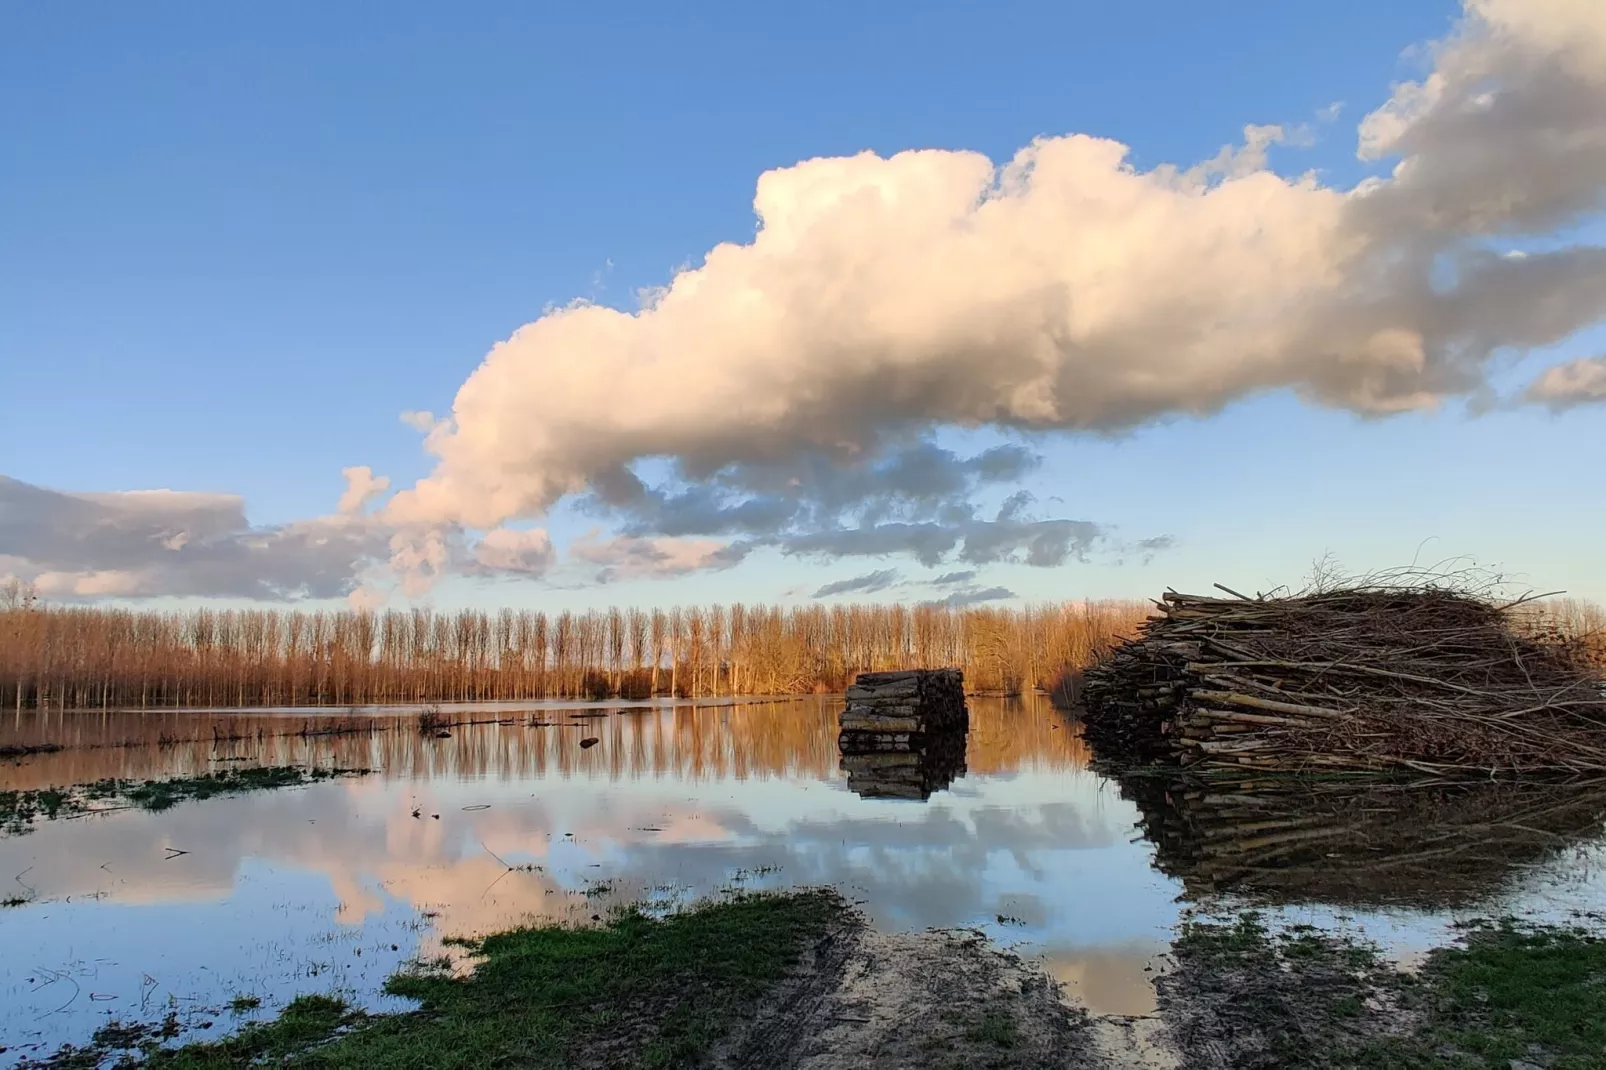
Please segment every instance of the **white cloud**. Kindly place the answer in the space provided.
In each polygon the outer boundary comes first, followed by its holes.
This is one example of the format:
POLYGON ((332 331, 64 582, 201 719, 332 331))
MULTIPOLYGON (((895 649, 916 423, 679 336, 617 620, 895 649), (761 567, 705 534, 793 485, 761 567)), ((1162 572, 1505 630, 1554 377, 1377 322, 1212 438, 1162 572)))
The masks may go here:
POLYGON ((474 554, 475 561, 487 570, 537 575, 544 574, 553 563, 555 552, 549 536, 544 530, 519 530, 499 528, 486 533, 476 547, 474 554))
POLYGON ((137 570, 93 570, 77 572, 47 571, 38 574, 32 581, 35 590, 43 597, 89 598, 120 597, 148 595, 155 589, 150 572, 137 570))
POLYGON ((1606 355, 1589 358, 1582 358, 1549 368, 1531 383, 1524 394, 1526 401, 1544 405, 1557 413, 1580 405, 1606 403, 1606 355))
POLYGON ((355 466, 341 469, 347 484, 337 504, 337 512, 344 514, 357 514, 362 512, 365 506, 387 490, 390 484, 388 477, 374 475, 369 466, 355 466))
POLYGON ((360 517, 336 516, 274 526, 251 526, 238 496, 157 490, 104 493, 64 493, 0 476, 0 557, 17 576, 32 581, 44 596, 63 598, 184 596, 277 599, 344 597, 357 588, 361 572, 383 555, 385 537, 360 517))
MULTIPOLYGON (((1473 0, 1461 27, 1435 49, 1431 76, 1402 86, 1359 127, 1362 154, 1395 163, 1391 174, 1349 191, 1265 171, 1265 150, 1285 135, 1279 127, 1247 127, 1245 144, 1194 167, 1134 168, 1122 143, 1079 135, 1037 140, 1000 167, 978 153, 938 150, 814 159, 760 176, 753 205, 761 226, 752 242, 719 244, 631 313, 582 302, 550 311, 496 347, 459 390, 450 420, 430 427, 433 474, 391 500, 394 521, 488 527, 543 512, 562 497, 625 483, 641 458, 669 458, 693 484, 716 473, 816 456, 845 471, 871 464, 908 435, 939 425, 990 425, 1029 432, 1121 430, 1172 413, 1209 413, 1256 391, 1290 389, 1311 402, 1376 416, 1425 408, 1482 391, 1492 355, 1560 341, 1606 313, 1606 249, 1576 245, 1511 261, 1481 247, 1492 236, 1552 233, 1600 207, 1606 171, 1606 6, 1590 0, 1473 0)), ((643 519, 635 536, 658 533, 643 519)))
POLYGON ((571 557, 599 567, 596 576, 598 582, 610 582, 615 580, 671 578, 697 571, 734 567, 747 552, 740 547, 717 539, 631 536, 624 535, 607 538, 594 531, 574 540, 569 549, 571 557))
POLYGON ((454 527, 405 527, 391 534, 388 541, 390 568, 400 579, 402 591, 409 596, 418 596, 427 592, 437 580, 444 576, 455 561, 461 558, 459 532, 454 527))
POLYGON ((427 434, 435 429, 440 423, 430 411, 416 410, 409 410, 401 413, 399 417, 402 423, 422 433, 427 434))

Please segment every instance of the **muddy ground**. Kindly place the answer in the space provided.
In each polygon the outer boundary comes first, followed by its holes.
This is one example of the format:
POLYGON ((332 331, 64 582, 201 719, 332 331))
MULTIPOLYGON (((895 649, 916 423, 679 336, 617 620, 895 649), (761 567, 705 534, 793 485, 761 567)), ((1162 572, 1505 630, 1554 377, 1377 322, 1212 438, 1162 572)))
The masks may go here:
POLYGON ((1403 971, 1369 945, 1303 926, 1271 931, 1253 912, 1232 919, 1184 924, 1170 952, 1171 965, 1156 981, 1158 1012, 1151 1016, 1094 1015, 1079 1007, 1033 962, 996 948, 970 929, 881 935, 850 918, 809 954, 748 1024, 718 1049, 713 1064, 723 1069, 773 1067, 789 1070, 1027 1070, 1100 1067, 1115 1070, 1231 1070, 1285 1067, 1494 1068, 1501 1070, 1581 1070, 1606 1066, 1606 944, 1596 917, 1583 926, 1529 926, 1510 920, 1470 923, 1461 942, 1434 951, 1418 971, 1403 971))
POLYGON ((856 921, 844 924, 800 965, 749 1023, 716 1051, 713 1064, 724 1069, 770 1067, 780 1070, 959 1068, 1078 1068, 1132 1065, 1101 1059, 1088 1014, 1063 1003, 1057 984, 1022 959, 991 947, 982 935, 965 930, 890 935, 872 932, 856 921))

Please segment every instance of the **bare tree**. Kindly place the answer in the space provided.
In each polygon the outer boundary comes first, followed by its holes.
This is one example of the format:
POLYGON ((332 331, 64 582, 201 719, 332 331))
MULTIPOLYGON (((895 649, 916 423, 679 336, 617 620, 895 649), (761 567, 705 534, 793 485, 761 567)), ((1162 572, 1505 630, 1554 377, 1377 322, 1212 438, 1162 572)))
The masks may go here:
MULTIPOLYGON (((887 605, 778 607, 745 605, 547 614, 527 610, 441 614, 424 607, 401 613, 204 609, 170 613, 39 605, 21 586, 5 585, 0 613, 0 701, 18 710, 32 706, 311 705, 464 699, 658 694, 668 666, 667 690, 692 695, 837 691, 866 669, 948 664, 961 667, 971 688, 995 692, 1054 688, 1066 671, 1093 661, 1143 619, 1143 603, 1072 603, 1011 609, 887 605)), ((1535 625, 1600 645, 1602 611, 1588 603, 1565 601, 1527 606, 1535 625)))

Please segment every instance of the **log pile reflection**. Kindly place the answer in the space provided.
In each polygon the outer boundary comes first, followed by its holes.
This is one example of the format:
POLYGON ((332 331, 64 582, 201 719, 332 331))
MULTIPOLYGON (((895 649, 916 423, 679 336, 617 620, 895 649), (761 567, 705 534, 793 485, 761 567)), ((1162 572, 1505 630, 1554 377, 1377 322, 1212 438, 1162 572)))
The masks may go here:
POLYGON ((842 752, 841 765, 850 790, 864 798, 894 798, 926 800, 935 792, 949 787, 955 779, 965 774, 966 736, 963 731, 951 730, 910 737, 879 737, 866 733, 844 733, 840 742, 842 752))

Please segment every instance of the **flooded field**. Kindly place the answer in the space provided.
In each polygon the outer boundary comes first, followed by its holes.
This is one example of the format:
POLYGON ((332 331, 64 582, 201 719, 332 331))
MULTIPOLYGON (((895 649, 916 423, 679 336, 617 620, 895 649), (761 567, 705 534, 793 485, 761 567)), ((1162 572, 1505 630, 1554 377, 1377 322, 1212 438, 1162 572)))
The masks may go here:
POLYGON ((363 1007, 402 1009, 380 986, 401 965, 452 953, 448 937, 488 933, 536 918, 587 924, 616 903, 646 900, 665 908, 733 887, 835 886, 884 932, 967 926, 1042 960, 1077 1000, 1099 1015, 1150 1014, 1174 927, 1183 916, 1251 903, 1325 928, 1363 931, 1403 961, 1442 941, 1457 917, 1506 911, 1544 918, 1606 907, 1602 836, 1606 784, 1550 788, 1412 786, 1362 792, 1325 782, 1292 789, 1248 782, 1213 790, 1137 776, 1121 783, 1094 770, 1076 723, 1041 700, 972 699, 969 737, 909 779, 918 789, 889 794, 886 768, 838 756, 835 697, 792 701, 444 707, 442 733, 421 733, 416 710, 6 714, 0 722, 0 748, 61 747, 0 761, 0 791, 22 791, 105 780, 158 778, 260 766, 370 769, 372 774, 181 803, 155 813, 129 807, 33 824, 0 844, 0 1066, 84 1040, 107 1021, 176 1021, 192 1037, 273 1013, 299 993, 340 992, 363 1007))

